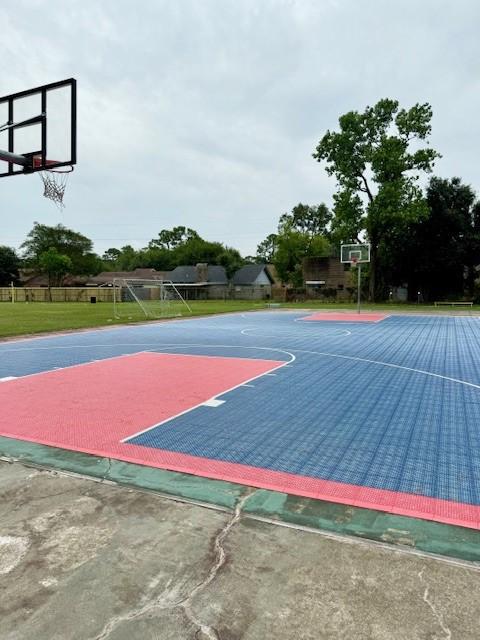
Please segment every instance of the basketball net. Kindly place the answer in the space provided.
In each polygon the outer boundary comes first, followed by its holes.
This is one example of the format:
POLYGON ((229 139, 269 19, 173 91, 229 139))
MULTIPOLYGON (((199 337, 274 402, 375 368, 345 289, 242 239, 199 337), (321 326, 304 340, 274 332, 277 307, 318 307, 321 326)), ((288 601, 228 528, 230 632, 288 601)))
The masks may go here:
POLYGON ((358 265, 358 258, 354 257, 352 257, 351 262, 351 264, 355 267, 359 266, 358 265))
POLYGON ((73 165, 65 167, 40 171, 39 174, 44 186, 44 197, 53 201, 60 210, 65 207, 63 200, 70 173, 73 171, 74 167, 73 165))

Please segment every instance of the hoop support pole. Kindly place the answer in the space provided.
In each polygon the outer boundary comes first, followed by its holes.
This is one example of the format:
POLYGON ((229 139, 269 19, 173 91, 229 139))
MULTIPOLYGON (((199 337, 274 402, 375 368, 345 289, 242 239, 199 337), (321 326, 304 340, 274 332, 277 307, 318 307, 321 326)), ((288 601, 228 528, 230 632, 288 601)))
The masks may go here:
POLYGON ((361 296, 360 290, 361 286, 361 264, 360 261, 357 265, 357 273, 358 271, 357 278, 357 313, 360 314, 361 296))
POLYGON ((26 166, 29 164, 29 160, 26 156, 15 154, 11 152, 4 150, 0 150, 0 159, 7 162, 17 164, 22 166, 26 166))

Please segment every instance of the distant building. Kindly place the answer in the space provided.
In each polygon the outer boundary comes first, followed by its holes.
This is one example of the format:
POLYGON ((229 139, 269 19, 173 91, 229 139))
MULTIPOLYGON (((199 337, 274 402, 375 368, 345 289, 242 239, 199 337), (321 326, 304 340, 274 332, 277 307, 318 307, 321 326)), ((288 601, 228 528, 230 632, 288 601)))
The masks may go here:
MULTIPOLYGON (((236 271, 233 278, 229 281, 225 268, 219 265, 209 265, 205 263, 199 263, 195 265, 181 265, 170 271, 158 271, 152 268, 138 268, 131 271, 105 271, 93 276, 76 276, 68 275, 64 277, 63 288, 78 287, 99 287, 103 289, 111 288, 115 280, 159 280, 171 281, 185 299, 193 300, 198 299, 230 299, 267 300, 272 298, 272 293, 284 290, 276 275, 274 265, 260 264, 248 264, 236 271)), ((47 276, 37 273, 32 270, 25 270, 20 273, 23 287, 48 287, 48 282, 47 276)))
POLYGON ((199 263, 196 265, 187 265, 179 266, 170 272, 169 278, 174 284, 184 298, 189 299, 220 299, 228 297, 229 289, 229 281, 224 267, 217 265, 208 265, 205 263, 199 263))
POLYGON ((307 297, 313 298, 336 297, 340 299, 345 299, 350 297, 351 291, 347 290, 351 287, 350 269, 350 265, 341 263, 339 257, 308 257, 303 259, 302 265, 303 275, 307 297))
POLYGON ((162 280, 172 281, 182 296, 187 299, 206 299, 225 298, 228 294, 229 284, 224 266, 209 265, 203 262, 196 265, 181 265, 170 271, 158 271, 154 269, 138 268, 132 271, 103 272, 88 280, 88 284, 100 286, 107 286, 113 284, 113 279, 129 279, 162 280))
MULTIPOLYGON (((49 283, 47 274, 40 274, 32 269, 20 269, 19 274, 19 280, 22 287, 32 288, 47 287, 49 283)), ((62 286, 74 287, 85 286, 89 279, 88 276, 72 275, 67 274, 63 279, 62 286)))
POLYGON ((95 276, 88 278, 87 284, 91 286, 99 286, 112 285, 114 279, 141 279, 164 280, 170 279, 170 271, 159 271, 149 268, 138 268, 132 271, 105 271, 95 276))
POLYGON ((271 274, 267 264, 252 264, 241 267, 234 275, 232 281, 233 298, 246 299, 270 299, 272 295, 272 286, 274 283, 274 279, 271 274))

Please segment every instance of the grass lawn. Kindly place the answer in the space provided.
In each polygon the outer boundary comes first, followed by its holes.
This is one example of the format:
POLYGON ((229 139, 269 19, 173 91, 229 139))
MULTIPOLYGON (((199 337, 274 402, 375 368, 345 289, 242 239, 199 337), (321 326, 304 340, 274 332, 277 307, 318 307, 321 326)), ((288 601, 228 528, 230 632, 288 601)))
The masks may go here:
MULTIPOLYGON (((132 305, 132 316, 119 320, 113 317, 113 305, 109 303, 16 303, 0 302, 0 338, 55 331, 105 326, 135 322, 145 322, 145 318, 140 313, 137 305, 132 305)), ((429 305, 389 304, 365 304, 362 305, 362 311, 374 311, 422 313, 456 313, 480 315, 480 304, 473 307, 437 307, 429 305)), ((190 303, 194 316, 240 311, 258 310, 266 307, 265 303, 257 301, 195 301, 190 303)), ((356 305, 347 303, 328 303, 317 301, 308 301, 300 303, 290 303, 278 305, 283 309, 300 309, 351 310, 356 309, 356 305)))
MULTIPOLYGON (((132 311, 132 317, 126 317, 119 320, 113 317, 113 304, 107 303, 99 303, 95 304, 74 302, 70 303, 14 303, 5 302, 0 304, 0 338, 45 332, 85 328, 135 322, 145 322, 145 318, 139 311, 138 305, 131 305, 132 311)), ((190 303, 194 316, 239 311, 245 311, 265 308, 265 303, 256 301, 195 301, 190 303)), ((184 317, 191 317, 188 313, 184 317)))

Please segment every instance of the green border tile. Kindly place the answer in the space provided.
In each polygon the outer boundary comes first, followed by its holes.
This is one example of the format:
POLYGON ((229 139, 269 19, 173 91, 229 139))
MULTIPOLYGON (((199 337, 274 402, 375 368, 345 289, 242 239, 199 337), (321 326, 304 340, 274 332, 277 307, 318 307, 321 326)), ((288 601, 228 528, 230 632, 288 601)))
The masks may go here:
MULTIPOLYGON (((344 535, 381 542, 474 562, 480 562, 480 531, 467 528, 396 515, 319 500, 299 497, 269 490, 257 489, 242 508, 245 514, 344 535)), ((8 438, 0 436, 0 456, 28 464, 38 465, 49 469, 65 471, 114 482, 121 485, 155 491, 177 498, 233 509, 240 498, 245 495, 246 487, 242 485, 148 467, 8 438)))

